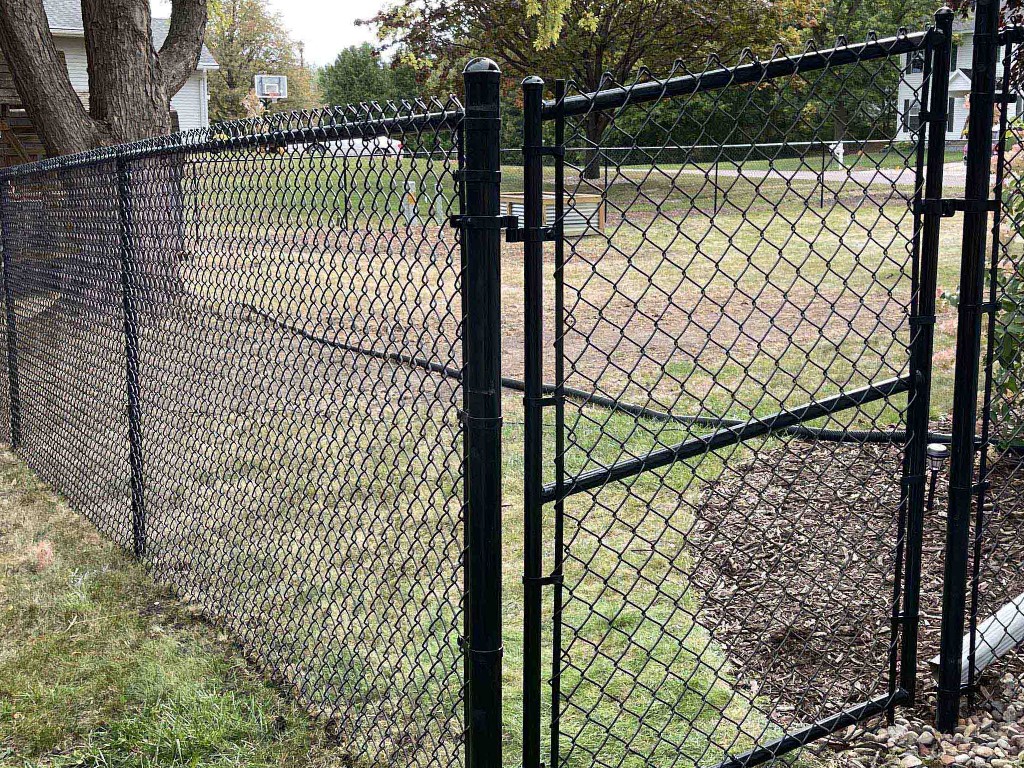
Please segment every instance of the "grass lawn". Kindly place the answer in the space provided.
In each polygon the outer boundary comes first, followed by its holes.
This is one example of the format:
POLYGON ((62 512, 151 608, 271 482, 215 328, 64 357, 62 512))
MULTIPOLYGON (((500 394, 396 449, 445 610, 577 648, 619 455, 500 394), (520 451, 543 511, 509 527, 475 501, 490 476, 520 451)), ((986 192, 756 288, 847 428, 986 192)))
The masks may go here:
POLYGON ((153 584, 147 574, 50 492, 6 449, 0 453, 0 762, 13 768, 90 766, 227 768, 231 766, 342 766, 344 758, 295 702, 263 681, 222 632, 211 628, 153 584))
MULTIPOLYGON (((452 232, 436 225, 452 205, 451 178, 425 163, 265 157, 235 167, 230 160, 200 162, 184 188, 194 202, 185 219, 194 254, 183 283, 237 325, 199 317, 173 334, 142 322, 143 385, 153 562, 159 576, 222 620, 263 663, 284 673, 306 705, 328 717, 344 712, 357 737, 417 756, 453 748, 458 709, 459 527, 455 390, 394 363, 361 363, 238 312, 242 303, 324 336, 355 327, 355 342, 428 355, 449 364, 459 307, 452 232), (405 180, 435 191, 419 201, 420 222, 409 229, 400 213, 405 180), (437 711, 444 708, 445 727, 431 732, 437 711)), ((609 227, 604 235, 571 242, 566 273, 568 384, 673 412, 740 418, 770 413, 902 372, 906 359, 910 215, 894 190, 840 182, 821 207, 815 182, 733 179, 716 191, 705 176, 664 173, 658 167, 645 179, 630 177, 608 189, 609 227)), ((3 475, 28 506, 17 525, 3 595, 17 607, 6 612, 0 688, 12 717, 0 719, 0 744, 26 765, 58 765, 53 750, 106 749, 112 765, 156 764, 117 746, 134 738, 174 760, 174 749, 194 750, 195 765, 257 765, 333 759, 315 728, 171 605, 140 571, 52 501, 8 455, 3 475), (32 559, 44 539, 53 545, 54 562, 36 569, 32 559), (69 696, 47 694, 48 674, 67 681, 69 696), (82 720, 66 701, 93 701, 82 720)), ((705 765, 778 735, 772 700, 735 684, 741 672, 702 622, 691 536, 704 492, 769 440, 689 461, 571 500, 566 510, 572 549, 567 565, 563 691, 573 691, 561 724, 576 768, 601 760, 630 768, 671 763, 681 753, 705 765)), ((504 529, 506 765, 517 765, 522 681, 522 395, 505 393, 504 529)), ((694 429, 568 406, 569 473, 603 466, 685 439, 694 429)), ((520 246, 503 246, 503 348, 505 375, 522 375, 522 267, 520 246)), ((948 413, 955 314, 940 305, 936 340, 934 418, 948 413)), ((959 219, 944 221, 939 286, 956 288, 959 219)), ((852 428, 898 425, 902 400, 840 416, 852 428)), ((553 260, 549 249, 546 300, 551 318, 553 260)), ((547 661, 550 669, 553 610, 547 602, 547 661)), ((545 538, 550 562, 554 520, 547 509, 545 538)), ((139 203, 141 222, 162 209, 139 203)), ((546 453, 553 457, 553 425, 548 421, 546 453)), ((504 173, 513 189, 517 168, 504 173)))

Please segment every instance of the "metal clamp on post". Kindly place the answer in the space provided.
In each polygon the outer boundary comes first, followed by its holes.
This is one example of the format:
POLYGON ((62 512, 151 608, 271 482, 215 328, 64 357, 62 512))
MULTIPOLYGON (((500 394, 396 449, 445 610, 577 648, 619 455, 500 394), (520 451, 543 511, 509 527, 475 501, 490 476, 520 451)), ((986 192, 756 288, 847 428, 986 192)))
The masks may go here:
POLYGON ((500 184, 502 177, 501 171, 495 171, 479 169, 461 169, 454 172, 456 179, 463 182, 477 182, 495 184, 500 184))
POLYGON ((940 199, 921 199, 914 206, 914 213, 929 215, 937 215, 948 218, 958 212, 969 213, 997 212, 999 208, 998 200, 970 200, 951 198, 942 198, 940 199))
POLYGON ((478 230, 504 230, 513 229, 518 226, 518 217, 509 215, 504 216, 470 215, 451 215, 448 222, 453 228, 465 230, 471 229, 478 230))
POLYGON ((506 230, 506 242, 511 243, 516 243, 553 242, 557 240, 557 233, 556 229, 552 227, 530 228, 523 228, 513 227, 506 230))
POLYGON ((523 578, 523 585, 534 584, 541 586, 561 585, 565 582, 562 574, 552 574, 550 575, 537 577, 525 576, 523 578))
POLYGON ((565 149, 564 145, 556 145, 552 146, 540 145, 530 145, 523 148, 525 153, 533 154, 539 156, 549 156, 557 158, 561 158, 565 156, 565 149))

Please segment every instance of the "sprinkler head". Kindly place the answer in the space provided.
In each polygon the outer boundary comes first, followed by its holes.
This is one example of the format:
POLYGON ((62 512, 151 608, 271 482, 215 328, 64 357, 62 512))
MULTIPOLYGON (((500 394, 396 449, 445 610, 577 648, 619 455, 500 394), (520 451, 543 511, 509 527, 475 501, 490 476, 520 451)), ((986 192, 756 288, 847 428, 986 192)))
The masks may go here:
POLYGON ((932 443, 927 446, 926 452, 929 468, 931 472, 939 472, 943 467, 950 453, 947 445, 939 443, 932 443))

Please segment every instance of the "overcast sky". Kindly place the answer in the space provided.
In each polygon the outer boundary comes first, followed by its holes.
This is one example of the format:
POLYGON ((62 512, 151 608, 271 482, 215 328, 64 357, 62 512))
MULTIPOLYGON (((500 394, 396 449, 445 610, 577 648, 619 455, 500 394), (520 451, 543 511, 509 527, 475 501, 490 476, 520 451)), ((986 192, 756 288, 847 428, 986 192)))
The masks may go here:
MULTIPOLYGON (((351 45, 366 42, 376 42, 370 28, 356 26, 355 19, 371 17, 385 4, 386 0, 267 0, 270 7, 280 14, 294 39, 303 42, 306 60, 317 65, 329 63, 341 49, 351 45)), ((159 17, 167 17, 170 13, 170 0, 151 0, 154 14, 159 17)))

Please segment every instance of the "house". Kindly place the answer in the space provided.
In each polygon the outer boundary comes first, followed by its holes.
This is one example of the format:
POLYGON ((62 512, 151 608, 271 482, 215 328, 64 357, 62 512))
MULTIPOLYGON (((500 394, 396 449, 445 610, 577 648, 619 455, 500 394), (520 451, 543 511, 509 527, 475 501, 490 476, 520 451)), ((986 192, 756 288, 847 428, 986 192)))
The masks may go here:
MULTIPOLYGON (((44 0, 44 6, 56 47, 64 58, 72 85, 86 106, 89 98, 86 50, 80 0, 44 0)), ((0 167, 41 157, 43 153, 41 145, 22 106, 14 86, 13 77, 0 56, 0 167)), ((209 96, 208 72, 219 67, 207 48, 203 46, 197 70, 171 100, 172 124, 180 131, 209 126, 208 100, 209 96)), ((169 20, 153 18, 152 25, 154 43, 158 49, 168 33, 169 20)))
MULTIPOLYGON (((964 128, 968 117, 968 108, 966 100, 970 92, 971 84, 973 52, 973 19, 957 19, 954 25, 954 43, 948 75, 949 81, 949 95, 946 140, 955 145, 962 145, 964 128)), ((905 55, 903 73, 898 95, 901 118, 897 130, 896 140, 909 140, 918 127, 921 105, 919 100, 925 53, 918 51, 905 55)), ((1008 112, 1011 119, 1024 113, 1024 104, 1020 97, 1008 112)), ((1001 64, 997 69, 997 82, 1001 82, 1002 70, 1001 64)), ((999 61, 1004 59, 1000 48, 999 61)))

